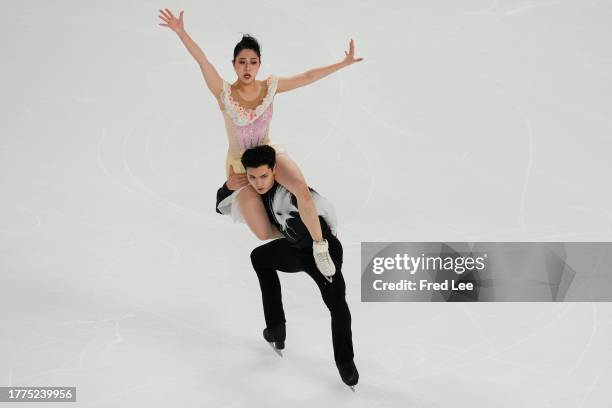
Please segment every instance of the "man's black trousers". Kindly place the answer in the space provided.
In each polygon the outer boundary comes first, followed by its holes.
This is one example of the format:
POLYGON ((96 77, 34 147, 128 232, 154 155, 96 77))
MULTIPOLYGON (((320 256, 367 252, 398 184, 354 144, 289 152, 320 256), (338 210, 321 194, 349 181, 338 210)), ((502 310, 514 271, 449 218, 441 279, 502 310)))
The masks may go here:
POLYGON ((311 247, 301 249, 290 246, 290 242, 285 239, 278 239, 267 243, 254 249, 251 254, 251 260, 258 277, 261 289, 266 326, 269 330, 282 322, 286 322, 282 301, 280 282, 276 271, 289 272, 295 272, 304 271, 315 281, 319 288, 324 302, 331 314, 331 326, 334 355, 335 361, 343 361, 352 360, 354 356, 353 351, 351 325, 351 315, 345 297, 345 283, 341 269, 343 257, 343 250, 340 241, 330 233, 323 233, 329 244, 329 251, 336 268, 336 272, 332 279, 332 283, 328 282, 318 269, 314 259, 311 247))

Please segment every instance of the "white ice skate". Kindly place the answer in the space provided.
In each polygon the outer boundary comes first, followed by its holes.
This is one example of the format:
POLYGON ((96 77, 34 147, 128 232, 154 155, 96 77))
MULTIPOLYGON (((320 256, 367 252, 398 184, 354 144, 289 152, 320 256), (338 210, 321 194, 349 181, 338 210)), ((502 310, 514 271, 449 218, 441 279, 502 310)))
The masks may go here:
POLYGON ((329 253, 329 248, 327 240, 320 241, 313 241, 313 254, 317 267, 319 270, 329 282, 332 282, 332 277, 336 271, 335 266, 331 257, 329 253))

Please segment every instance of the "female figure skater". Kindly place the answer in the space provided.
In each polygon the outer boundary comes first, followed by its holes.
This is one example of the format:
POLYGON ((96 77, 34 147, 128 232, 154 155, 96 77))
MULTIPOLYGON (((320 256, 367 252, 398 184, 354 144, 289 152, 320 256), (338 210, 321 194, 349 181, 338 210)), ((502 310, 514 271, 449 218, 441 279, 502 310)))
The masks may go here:
MULTIPOLYGON (((158 25, 169 27, 177 34, 189 52, 199 64, 207 86, 216 99, 223 114, 228 137, 229 145, 226 163, 226 172, 228 179, 231 173, 241 173, 246 180, 246 172, 240 160, 243 152, 252 147, 264 144, 271 145, 277 152, 276 180, 297 198, 299 213, 313 240, 313 254, 318 268, 323 275, 329 277, 335 275, 335 267, 329 254, 327 241, 323 237, 315 204, 304 177, 296 164, 281 147, 271 144, 268 132, 273 110, 272 104, 275 94, 292 90, 312 83, 340 69, 364 59, 354 57, 354 40, 350 41, 349 50, 342 61, 331 65, 309 70, 293 77, 281 78, 271 75, 264 81, 256 81, 261 62, 260 46, 255 38, 245 34, 235 47, 232 63, 238 78, 232 85, 224 81, 201 49, 185 31, 182 10, 176 18, 168 8, 160 11, 159 18, 164 21, 158 25)), ((283 236, 269 221, 259 195, 250 184, 235 191, 231 201, 232 209, 231 213, 238 216, 238 220, 245 221, 251 230, 259 239, 265 240, 283 236)))

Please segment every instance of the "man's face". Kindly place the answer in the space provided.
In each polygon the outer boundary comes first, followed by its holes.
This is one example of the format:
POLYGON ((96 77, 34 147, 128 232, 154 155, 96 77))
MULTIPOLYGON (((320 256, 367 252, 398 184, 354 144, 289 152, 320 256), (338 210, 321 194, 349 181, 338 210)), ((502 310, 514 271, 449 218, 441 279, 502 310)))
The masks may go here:
POLYGON ((265 194, 274 184, 274 169, 272 169, 267 165, 262 165, 256 168, 250 167, 246 168, 247 177, 249 184, 260 194, 265 194))

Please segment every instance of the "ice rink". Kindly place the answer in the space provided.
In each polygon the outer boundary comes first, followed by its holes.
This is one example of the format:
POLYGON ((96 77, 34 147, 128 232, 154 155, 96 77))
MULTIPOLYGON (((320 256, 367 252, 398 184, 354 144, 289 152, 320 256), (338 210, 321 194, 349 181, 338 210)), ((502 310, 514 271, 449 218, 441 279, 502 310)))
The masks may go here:
MULTIPOLYGON (((3 1, 0 31, 2 95, 0 109, 0 386, 77 386, 77 403, 54 403, 52 407, 472 407, 589 408, 610 406, 612 307, 611 303, 364 303, 360 296, 360 242, 369 241, 610 241, 612 237, 612 46, 612 0, 335 1, 263 2, 39 1, 3 1), (335 204, 338 217, 359 382, 356 394, 343 384, 334 365, 329 314, 314 283, 305 273, 280 274, 287 322, 287 347, 281 360, 261 337, 264 324, 259 283, 250 263, 249 252, 260 243, 246 227, 214 212, 215 192, 223 182, 227 139, 221 113, 197 66, 175 33, 159 25, 158 9, 185 10, 185 27, 226 81, 237 80, 230 59, 243 31, 255 35, 263 47, 259 81, 271 74, 283 77, 342 61, 350 38, 355 38, 356 56, 365 59, 306 87, 276 95, 270 137, 297 161, 310 185, 335 204)), ((41 407, 40 403, 0 403, 4 406, 41 407)))

